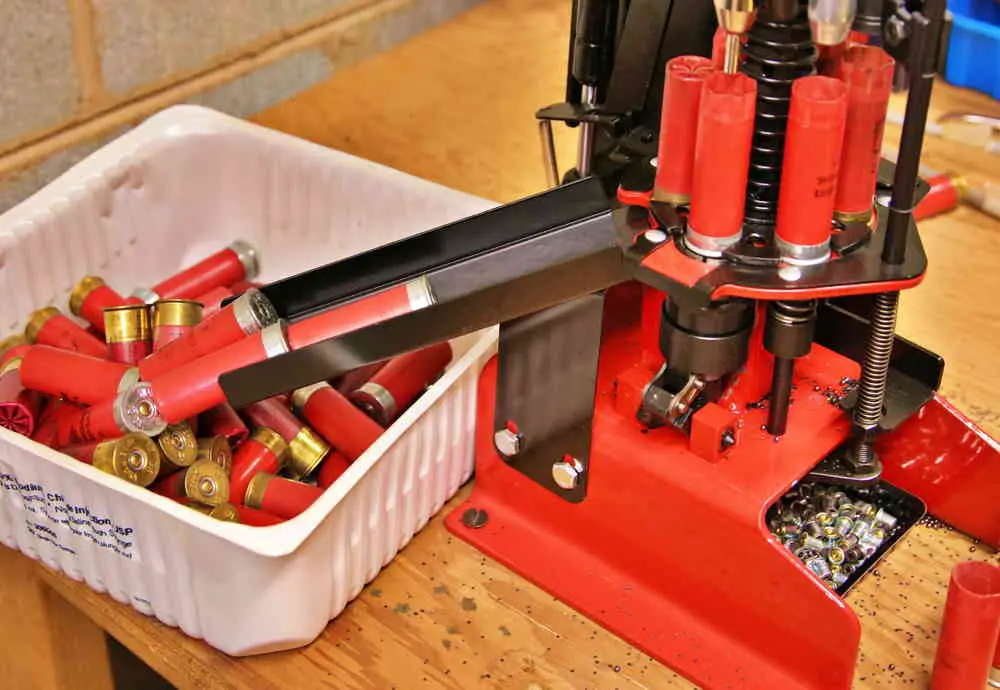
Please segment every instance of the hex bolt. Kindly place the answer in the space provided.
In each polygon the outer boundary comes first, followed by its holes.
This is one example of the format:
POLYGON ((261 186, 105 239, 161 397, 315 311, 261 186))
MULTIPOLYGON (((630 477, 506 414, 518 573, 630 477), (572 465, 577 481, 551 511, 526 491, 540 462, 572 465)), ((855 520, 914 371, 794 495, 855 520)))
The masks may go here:
POLYGON ((523 435, 506 428, 495 433, 494 438, 495 447, 501 455, 508 458, 517 456, 521 451, 523 444, 523 435))
POLYGON ((567 455, 563 460, 553 464, 552 469, 552 477, 556 484, 561 488, 568 491, 573 490, 577 487, 580 478, 584 472, 584 468, 580 461, 567 455))

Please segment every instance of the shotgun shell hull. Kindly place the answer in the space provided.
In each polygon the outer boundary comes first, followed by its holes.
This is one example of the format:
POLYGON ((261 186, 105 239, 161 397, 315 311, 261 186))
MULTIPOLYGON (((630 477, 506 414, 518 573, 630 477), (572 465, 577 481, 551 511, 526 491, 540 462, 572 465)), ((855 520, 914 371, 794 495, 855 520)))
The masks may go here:
POLYGON ((246 293, 211 318, 203 321, 185 335, 167 344, 139 364, 143 380, 152 380, 181 366, 216 352, 279 322, 278 315, 272 304, 257 290, 246 293))
POLYGON ((236 505, 236 509, 238 513, 240 523, 245 525, 263 527, 275 525, 283 523, 285 519, 264 511, 240 505, 236 505))
POLYGON ((28 437, 33 434, 44 400, 41 394, 28 389, 23 385, 19 369, 22 363, 21 358, 14 358, 0 367, 0 427, 28 437))
POLYGON ((69 299, 69 309, 72 314, 84 320, 103 337, 104 333, 104 309, 133 304, 142 304, 141 300, 135 297, 124 297, 107 285, 100 277, 88 276, 81 280, 72 290, 69 299))
POLYGON ((92 405, 114 397, 119 391, 128 374, 130 365, 93 357, 76 352, 42 345, 35 345, 22 357, 21 378, 26 388, 86 405, 92 405))
POLYGON ((43 409, 36 421, 35 428, 31 438, 37 442, 50 447, 57 447, 58 430, 64 419, 76 414, 86 408, 68 401, 55 399, 51 401, 43 409))
POLYGON ((198 441, 193 430, 189 424, 183 423, 169 426, 156 439, 162 455, 161 474, 166 475, 189 466, 198 459, 198 441))
POLYGON ((108 360, 130 364, 136 364, 152 352, 152 338, 149 307, 142 305, 128 305, 104 309, 105 331, 108 360))
POLYGON ((114 439, 133 431, 153 437, 162 433, 167 425, 162 418, 148 383, 139 383, 119 393, 116 397, 85 408, 75 406, 58 416, 53 443, 56 447, 114 439))
MULTIPOLYGON (((118 439, 97 443, 91 452, 89 464, 102 471, 139 486, 146 487, 153 483, 160 470, 160 456, 159 449, 154 441, 142 434, 130 433, 118 439)), ((67 448, 64 452, 85 462, 86 446, 67 448)))
POLYGON ((157 481, 151 488, 154 492, 172 499, 182 501, 188 499, 204 505, 215 507, 229 502, 229 482, 225 470, 214 462, 199 460, 187 468, 157 481))
POLYGON ((324 489, 328 488, 350 467, 351 462, 340 453, 331 453, 324 461, 321 465, 317 474, 317 485, 324 489))
POLYGON ((228 477, 232 468, 232 451, 226 438, 222 436, 217 436, 213 437, 197 439, 197 460, 210 462, 214 463, 223 469, 228 477))
POLYGON ((249 438, 250 432, 246 425, 229 403, 222 403, 199 415, 198 419, 200 432, 205 436, 222 436, 227 439, 231 448, 235 450, 249 438))
POLYGON ((248 488, 245 503, 247 507, 260 509, 280 517, 291 519, 302 513, 322 495, 323 489, 318 487, 264 473, 259 473, 253 477, 248 488))
POLYGON ((453 357, 450 343, 444 342, 436 345, 396 357, 356 391, 350 395, 350 400, 360 407, 373 419, 384 427, 390 425, 444 370, 453 357))
POLYGON ((379 425, 328 384, 322 383, 296 390, 293 396, 293 404, 320 435, 350 461, 354 461, 377 440, 383 430, 379 425))
POLYGON ((226 248, 210 256, 152 287, 151 291, 161 299, 192 299, 216 287, 229 286, 243 280, 252 280, 259 272, 259 262, 256 250, 246 242, 236 241, 226 248))
POLYGON ((289 327, 288 334, 290 347, 295 350, 408 313, 436 304, 429 281, 424 277, 403 285, 397 286, 296 322, 289 327))
POLYGON ((152 349, 155 351, 172 342, 190 333, 202 320, 202 304, 191 300, 162 300, 155 303, 152 308, 151 322, 152 326, 152 349))
MULTIPOLYGON (((283 323, 278 323, 229 346, 151 379, 150 384, 160 412, 167 423, 176 423, 190 418, 225 402, 225 396, 218 379, 223 374, 288 352, 283 323)), ((182 342, 178 339, 172 346, 182 342)))
POLYGON ((34 312, 29 318, 24 334, 29 343, 47 345, 58 348, 79 352, 93 357, 106 358, 106 346, 97 338, 53 307, 47 307, 34 312))
POLYGON ((18 354, 13 354, 9 356, 7 353, 19 347, 20 351, 24 351, 22 346, 26 347, 31 345, 23 334, 16 334, 0 340, 0 366, 7 361, 10 357, 22 355, 18 354))
POLYGON ((330 451, 330 445, 313 430, 303 424, 279 398, 270 398, 247 406, 243 411, 254 426, 268 428, 280 435, 288 444, 287 470, 293 478, 300 479, 312 474, 330 451))
POLYGON ((252 437, 242 444, 234 454, 230 481, 232 498, 242 503, 245 499, 250 480, 258 473, 277 474, 286 460, 288 453, 288 444, 278 433, 262 426, 256 430, 252 437))

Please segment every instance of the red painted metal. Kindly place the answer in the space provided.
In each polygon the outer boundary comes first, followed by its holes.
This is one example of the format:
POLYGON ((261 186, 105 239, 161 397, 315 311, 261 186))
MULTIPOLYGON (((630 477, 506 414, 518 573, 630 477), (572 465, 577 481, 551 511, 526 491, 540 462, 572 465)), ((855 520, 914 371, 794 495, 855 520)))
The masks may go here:
POLYGON ((566 502, 522 475, 498 457, 493 444, 496 373, 495 360, 483 371, 479 392, 476 483, 470 499, 446 519, 450 530, 706 689, 720 688, 838 690, 850 688, 860 635, 859 621, 845 603, 816 579, 770 535, 763 521, 767 507, 850 434, 847 416, 827 401, 823 393, 857 371, 857 365, 819 346, 798 362, 792 414, 798 422, 778 441, 763 431, 767 410, 740 402, 751 397, 758 376, 740 377, 736 390, 719 404, 734 417, 739 441, 719 462, 707 462, 689 450, 689 438, 671 428, 644 431, 631 413, 634 403, 617 406, 623 382, 642 380, 636 366, 640 337, 637 318, 630 328, 606 332, 600 362, 586 500, 577 504, 566 502), (480 529, 464 528, 460 515, 470 507, 486 509, 490 520, 480 529))
POLYGON ((922 498, 927 505, 929 512, 960 530, 995 547, 1000 547, 1000 503, 997 499, 997 489, 1000 485, 1000 444, 940 396, 935 396, 913 417, 905 422, 896 430, 879 441, 877 449, 884 466, 883 476, 886 480, 922 498))
POLYGON ((722 285, 712 292, 711 299, 717 300, 727 297, 740 297, 759 300, 804 300, 869 294, 900 291, 915 287, 922 282, 926 273, 910 279, 886 281, 875 283, 860 283, 848 285, 827 286, 815 288, 779 289, 763 288, 732 284, 722 285))
POLYGON ((690 451, 708 462, 718 462, 723 459, 726 449, 723 445, 724 433, 729 432, 735 435, 737 428, 737 416, 731 411, 715 403, 708 403, 694 414, 691 421, 690 451))

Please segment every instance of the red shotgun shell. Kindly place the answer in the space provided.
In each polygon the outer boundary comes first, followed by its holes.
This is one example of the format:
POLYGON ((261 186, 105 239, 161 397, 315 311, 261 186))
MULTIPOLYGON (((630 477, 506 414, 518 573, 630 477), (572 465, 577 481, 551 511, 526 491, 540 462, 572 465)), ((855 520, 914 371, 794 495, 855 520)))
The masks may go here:
POLYGON ((217 506, 206 506, 186 498, 183 503, 189 507, 214 519, 225 522, 240 523, 240 515, 235 505, 228 503, 224 503, 217 506))
POLYGON ((155 480, 160 470, 160 452, 155 442, 143 434, 131 433, 117 439, 98 443, 72 446, 60 450, 65 454, 92 465, 97 469, 139 486, 147 487, 155 480))
POLYGON ((245 505, 251 508, 260 509, 272 514, 289 519, 301 514, 324 493, 322 488, 265 473, 258 473, 251 480, 247 490, 245 505))
POLYGON ((26 389, 22 382, 19 370, 23 363, 23 359, 14 357, 0 367, 0 427, 19 434, 29 437, 33 434, 44 400, 40 393, 26 389))
POLYGON ((192 465, 198 458, 199 447, 198 440, 192 427, 187 422, 167 427, 156 439, 162 455, 161 474, 165 475, 192 465))
POLYGON ((157 350, 191 332, 202 320, 202 304, 191 300, 170 299, 157 301, 152 307, 151 323, 152 327, 152 350, 157 350))
POLYGON ((829 258, 834 206, 847 114, 847 88, 842 81, 825 76, 808 76, 793 82, 791 104, 785 148, 776 227, 776 245, 786 263, 804 265, 822 263, 829 258))
POLYGON ((350 467, 351 462, 340 453, 334 452, 329 455, 321 465, 316 477, 318 486, 324 489, 328 488, 350 467))
POLYGON ((87 405, 92 405, 111 398, 126 387, 138 381, 138 370, 126 364, 96 358, 76 352, 35 344, 23 355, 21 367, 21 379, 26 388, 87 405))
POLYGON ((1000 629, 1000 567, 991 563, 969 561, 958 564, 952 570, 930 687, 934 690, 963 690, 985 687, 997 652, 1000 629))
POLYGON ((172 299, 193 299, 216 287, 228 286, 243 280, 252 280, 259 272, 259 263, 256 250, 245 241, 236 241, 226 248, 217 252, 175 275, 153 286, 150 290, 159 300, 172 299))
POLYGON ((707 78, 702 96, 699 118, 692 199, 686 243, 695 252, 708 256, 717 256, 741 239, 756 102, 757 84, 747 75, 715 72, 707 78))
POLYGON ((250 434, 249 430, 238 414, 228 402, 224 402, 201 414, 198 419, 200 429, 205 436, 224 436, 234 450, 246 441, 250 434))
POLYGON ((253 476, 259 473, 277 474, 287 457, 289 447, 283 436, 265 426, 257 429, 251 437, 238 448, 233 457, 232 470, 230 480, 230 488, 233 499, 242 503, 245 499, 248 486, 253 476))
POLYGON ((294 479, 304 478, 312 474, 330 451, 330 446, 315 431, 304 424, 294 415, 282 399, 274 397, 249 405, 241 411, 256 427, 265 427, 279 434, 288 444, 288 455, 287 469, 294 479))
POLYGON ((207 506, 219 506, 229 501, 229 481, 225 470, 216 463, 206 460, 198 460, 189 467, 160 479, 151 487, 154 492, 175 500, 189 499, 207 506))
MULTIPOLYGON (((219 350, 154 377, 150 381, 156 406, 163 419, 171 424, 186 420, 224 402, 225 396, 218 379, 222 374, 289 352, 284 333, 284 323, 280 322, 219 350)), ((180 339, 160 352, 165 352, 184 341, 180 339)))
POLYGON ((20 356, 30 344, 27 339, 23 334, 15 334, 0 340, 0 365, 4 364, 8 359, 16 356, 20 356), (12 352, 16 349, 16 352, 12 352))
POLYGON ((161 374, 168 372, 188 363, 211 354, 279 322, 279 318, 273 306, 259 291, 253 290, 246 293, 212 317, 201 322, 188 333, 164 346, 138 364, 143 380, 152 380, 161 374))
POLYGON ((286 519, 258 509, 250 508, 240 505, 235 505, 239 518, 239 522, 245 525, 262 527, 280 524, 286 519))
POLYGON ((293 405, 319 434, 350 461, 356 460, 378 439, 382 432, 382 428, 327 383, 321 383, 296 390, 293 396, 293 405))
POLYGON ((149 308, 146 304, 121 306, 104 309, 105 333, 107 348, 107 357, 113 361, 131 364, 136 364, 152 352, 152 338, 149 308))
POLYGON ((878 46, 855 45, 849 49, 842 60, 842 74, 849 91, 847 121, 835 203, 836 218, 843 222, 867 222, 871 217, 886 118, 894 74, 894 60, 878 46))
POLYGON ((222 302, 227 299, 233 297, 236 293, 228 287, 218 287, 194 298, 195 301, 203 305, 202 319, 206 319, 213 315, 222 309, 222 302))
POLYGON ((436 304, 429 281, 424 277, 412 281, 357 300, 294 323, 288 328, 289 346, 295 350, 408 313, 436 304))
POLYGON ((63 418, 67 418, 81 411, 83 407, 64 400, 53 399, 43 408, 41 414, 36 420, 35 428, 31 438, 37 442, 55 448, 59 427, 63 418))
POLYGON ((946 174, 941 174, 925 179, 931 188, 926 196, 919 202, 914 211, 914 219, 918 221, 928 219, 955 209, 966 194, 967 184, 961 176, 946 174))
POLYGON ((404 354, 393 359, 373 377, 350 396, 350 400, 360 407, 373 419, 384 427, 388 426, 440 375, 451 360, 452 354, 450 343, 444 342, 424 349, 404 354))
POLYGON ((686 55, 671 59, 666 66, 666 80, 664 88, 655 186, 653 200, 679 205, 690 203, 694 170, 694 160, 701 98, 706 78, 715 71, 709 59, 700 56, 686 55))
POLYGON ((106 358, 106 346, 94 336, 63 314, 56 307, 47 307, 36 311, 30 316, 24 332, 26 338, 30 344, 41 344, 74 351, 100 358, 106 358))
POLYGON ((148 383, 140 382, 119 393, 116 397, 85 408, 74 406, 58 415, 53 446, 59 447, 118 438, 130 432, 142 433, 151 436, 156 436, 163 432, 167 425, 163 420, 156 403, 155 397, 148 383))
POLYGON ((82 279, 71 291, 69 301, 69 309, 72 314, 83 319, 94 329, 103 336, 105 327, 103 310, 111 307, 143 303, 140 299, 133 297, 126 298, 107 285, 101 278, 94 276, 89 276, 82 279))

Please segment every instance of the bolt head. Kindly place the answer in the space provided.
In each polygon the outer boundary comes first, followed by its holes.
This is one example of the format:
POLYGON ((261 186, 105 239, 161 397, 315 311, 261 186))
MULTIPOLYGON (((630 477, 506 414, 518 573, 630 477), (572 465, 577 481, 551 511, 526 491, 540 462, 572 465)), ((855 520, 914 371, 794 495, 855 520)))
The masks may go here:
POLYGON ((522 444, 523 436, 508 429, 503 429, 496 432, 494 438, 495 445, 498 451, 505 457, 513 457, 519 454, 522 448, 522 444))
POLYGON ((554 463, 552 467, 552 473, 553 479, 558 486, 563 489, 569 491, 576 488, 583 473, 583 468, 581 463, 574 458, 554 463))
POLYGON ((903 18, 898 15, 892 15, 885 24, 884 31, 885 37, 888 44, 895 47, 899 45, 907 38, 908 32, 907 26, 903 18))

